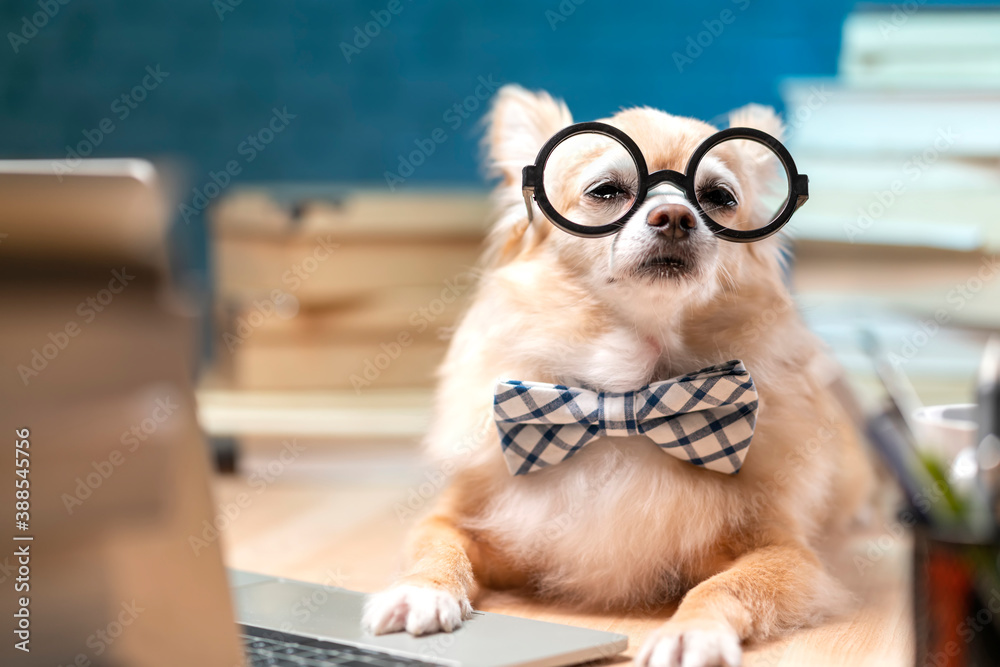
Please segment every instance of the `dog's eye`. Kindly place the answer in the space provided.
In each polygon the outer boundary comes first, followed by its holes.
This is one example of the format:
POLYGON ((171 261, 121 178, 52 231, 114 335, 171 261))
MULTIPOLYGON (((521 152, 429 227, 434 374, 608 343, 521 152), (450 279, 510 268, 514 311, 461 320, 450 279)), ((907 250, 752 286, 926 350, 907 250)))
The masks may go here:
POLYGON ((719 209, 728 209, 735 208, 738 204, 733 194, 726 188, 719 186, 709 186, 698 190, 697 197, 702 207, 708 210, 719 209))
POLYGON ((611 182, 604 182, 593 187, 585 193, 588 197, 599 200, 606 201, 613 201, 628 196, 628 192, 621 187, 611 182))

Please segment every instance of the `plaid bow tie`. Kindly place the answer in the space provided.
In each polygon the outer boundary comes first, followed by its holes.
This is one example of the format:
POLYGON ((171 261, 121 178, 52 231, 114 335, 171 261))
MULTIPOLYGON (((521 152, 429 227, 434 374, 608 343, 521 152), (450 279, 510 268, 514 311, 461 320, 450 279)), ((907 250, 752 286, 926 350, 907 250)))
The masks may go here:
POLYGON ((607 436, 646 435, 671 456, 714 471, 732 474, 739 472, 754 434, 758 396, 751 377, 741 361, 735 360, 624 393, 599 392, 545 383, 502 380, 496 384, 494 398, 494 415, 508 467, 513 475, 526 474, 566 460, 595 439, 607 436))

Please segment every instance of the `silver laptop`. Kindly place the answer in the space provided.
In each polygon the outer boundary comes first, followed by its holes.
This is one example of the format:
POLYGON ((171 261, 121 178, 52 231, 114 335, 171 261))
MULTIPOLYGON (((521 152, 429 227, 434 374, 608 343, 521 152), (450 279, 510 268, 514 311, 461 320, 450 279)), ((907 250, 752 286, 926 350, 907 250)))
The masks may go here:
POLYGON ((126 665, 143 667, 277 665, 365 667, 437 664, 489 667, 568 665, 612 656, 627 648, 626 636, 479 611, 457 632, 416 637, 402 633, 372 637, 361 630, 362 593, 224 569, 219 539, 199 539, 218 513, 210 494, 210 465, 196 419, 193 385, 198 333, 190 302, 171 285, 163 240, 172 211, 159 176, 149 163, 133 160, 85 161, 71 169, 45 161, 0 161, 0 365, 0 424, 9 447, 0 464, 0 499, 26 489, 25 512, 15 524, 12 500, 5 539, 16 538, 0 554, 0 614, 4 619, 1 665, 126 665), (139 424, 142 440, 127 436, 139 424), (164 404, 177 406, 161 421, 164 404))
MULTIPOLYGON (((237 617, 245 643, 253 650, 258 641, 260 648, 281 652, 289 645, 298 645, 306 638, 319 641, 305 643, 306 648, 330 646, 335 653, 342 651, 359 665, 408 665, 421 663, 486 667, 528 666, 555 667, 610 657, 627 648, 627 636, 492 613, 474 612, 473 617, 455 632, 415 637, 406 633, 372 636, 361 631, 361 612, 365 594, 238 571, 230 571, 237 617)), ((329 664, 343 664, 332 659, 329 664)))

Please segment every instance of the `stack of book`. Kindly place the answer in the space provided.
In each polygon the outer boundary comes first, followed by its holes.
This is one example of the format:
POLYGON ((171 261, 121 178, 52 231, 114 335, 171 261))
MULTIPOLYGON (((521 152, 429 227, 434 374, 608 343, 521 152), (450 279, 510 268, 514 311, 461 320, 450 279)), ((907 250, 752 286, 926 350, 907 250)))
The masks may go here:
POLYGON ((786 228, 796 241, 796 289, 798 301, 813 330, 826 340, 859 389, 871 382, 869 362, 857 339, 862 328, 875 334, 899 371, 909 376, 926 402, 967 402, 982 343, 982 333, 1000 328, 1000 174, 1000 10, 932 8, 912 2, 854 12, 845 22, 837 77, 826 79, 796 79, 783 82, 788 146, 800 171, 810 178, 810 199, 786 228))
POLYGON ((227 387, 240 390, 329 390, 354 392, 431 386, 462 308, 475 283, 476 266, 488 220, 488 197, 480 191, 432 190, 408 192, 303 186, 246 188, 221 201, 212 214, 217 313, 216 377, 227 387))
POLYGON ((811 198, 790 229, 800 239, 856 244, 899 245, 994 253, 1000 246, 1000 90, 1000 11, 964 9, 945 10, 903 3, 882 11, 859 11, 845 21, 838 78, 826 80, 791 80, 784 85, 790 148, 801 172, 809 174, 811 198))

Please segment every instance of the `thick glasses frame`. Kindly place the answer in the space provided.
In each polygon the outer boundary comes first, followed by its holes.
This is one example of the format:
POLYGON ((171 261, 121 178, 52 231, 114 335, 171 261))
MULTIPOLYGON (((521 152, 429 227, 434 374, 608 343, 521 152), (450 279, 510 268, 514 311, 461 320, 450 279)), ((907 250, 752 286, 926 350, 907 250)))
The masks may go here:
POLYGON ((594 238, 613 234, 623 227, 644 202, 650 190, 664 181, 680 188, 713 233, 724 240, 741 243, 748 243, 764 239, 778 232, 808 199, 808 176, 799 173, 790 154, 779 140, 767 133, 753 128, 737 127, 726 129, 714 134, 701 143, 690 157, 683 173, 671 170, 660 170, 650 174, 643 156, 636 143, 620 129, 601 122, 584 122, 571 125, 556 133, 539 151, 534 164, 525 166, 522 171, 522 190, 530 221, 533 216, 532 197, 546 217, 559 228, 576 236, 594 238), (622 145, 632 157, 638 171, 638 186, 634 202, 626 212, 613 222, 597 226, 581 225, 566 218, 553 207, 545 191, 543 174, 549 157, 560 144, 573 136, 586 133, 595 133, 609 137, 622 145), (730 229, 719 224, 706 214, 697 199, 695 188, 695 177, 699 164, 709 151, 722 142, 735 139, 747 139, 764 145, 776 153, 788 176, 789 194, 777 216, 765 226, 754 230, 730 229))

